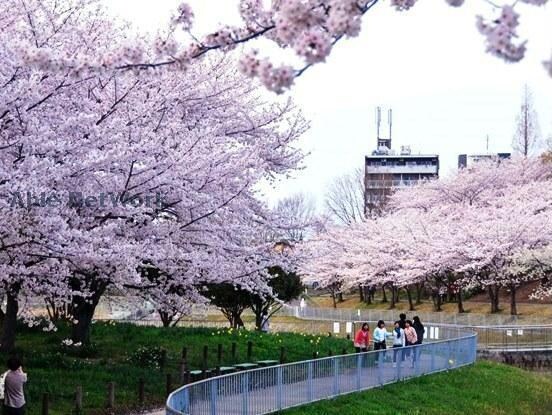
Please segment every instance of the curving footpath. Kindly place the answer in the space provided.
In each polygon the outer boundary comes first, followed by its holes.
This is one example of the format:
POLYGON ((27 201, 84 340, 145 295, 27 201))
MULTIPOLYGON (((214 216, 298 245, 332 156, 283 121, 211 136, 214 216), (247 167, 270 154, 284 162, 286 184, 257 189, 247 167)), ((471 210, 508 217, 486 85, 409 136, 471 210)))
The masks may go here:
POLYGON ((446 339, 396 350, 377 351, 324 358, 246 371, 208 379, 181 387, 169 395, 166 405, 166 415, 262 415, 305 404, 354 392, 366 390, 387 384, 432 373, 458 368, 475 362, 477 350, 477 334, 473 331, 454 328, 442 328, 440 337, 446 339))

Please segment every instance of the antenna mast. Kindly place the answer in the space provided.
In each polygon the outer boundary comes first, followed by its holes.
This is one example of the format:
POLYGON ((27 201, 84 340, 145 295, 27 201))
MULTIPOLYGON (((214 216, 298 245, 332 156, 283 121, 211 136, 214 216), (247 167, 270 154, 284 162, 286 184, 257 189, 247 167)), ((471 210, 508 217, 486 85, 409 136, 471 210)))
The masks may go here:
POLYGON ((389 133, 389 142, 391 142, 392 136, 392 109, 389 109, 388 111, 388 115, 389 133))

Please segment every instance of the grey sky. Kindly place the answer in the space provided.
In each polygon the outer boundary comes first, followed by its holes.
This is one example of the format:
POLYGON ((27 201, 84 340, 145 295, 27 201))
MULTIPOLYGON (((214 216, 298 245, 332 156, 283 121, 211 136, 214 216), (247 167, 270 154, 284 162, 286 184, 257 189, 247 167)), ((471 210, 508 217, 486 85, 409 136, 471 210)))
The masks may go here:
MULTIPOLYGON (((486 134, 490 137, 490 151, 510 151, 516 116, 520 106, 523 84, 527 83, 532 89, 543 137, 552 134, 552 78, 548 77, 541 63, 552 55, 552 5, 538 8, 521 5, 522 14, 521 39, 529 38, 528 52, 524 61, 518 64, 507 64, 485 53, 483 38, 475 27, 475 15, 479 12, 491 17, 492 9, 484 0, 473 0, 460 9, 451 8, 442 0, 421 0, 410 12, 398 13, 385 2, 378 5, 365 18, 361 36, 338 45, 326 63, 306 72, 297 82, 290 94, 312 122, 312 127, 302 140, 301 146, 311 153, 305 164, 306 168, 295 174, 296 178, 284 181, 265 193, 270 203, 288 194, 301 191, 313 194, 320 206, 328 182, 334 177, 363 166, 363 159, 375 146, 374 108, 379 105, 394 109, 393 147, 408 144, 415 153, 438 153, 441 158, 441 174, 447 174, 456 167, 457 155, 461 153, 477 153, 486 151, 486 134)), ((105 0, 113 13, 133 22, 138 29, 152 32, 166 22, 179 3, 175 0, 105 0)), ((198 33, 216 27, 219 22, 236 21, 236 0, 191 0, 196 13, 198 33)))

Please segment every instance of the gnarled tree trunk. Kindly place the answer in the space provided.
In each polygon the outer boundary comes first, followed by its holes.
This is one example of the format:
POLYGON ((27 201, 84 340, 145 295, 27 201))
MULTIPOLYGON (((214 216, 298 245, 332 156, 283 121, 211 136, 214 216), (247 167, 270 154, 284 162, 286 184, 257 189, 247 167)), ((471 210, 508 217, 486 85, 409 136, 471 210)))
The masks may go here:
POLYGON ((513 283, 510 287, 510 314, 513 315, 517 315, 517 303, 516 298, 517 288, 513 283))
POLYGON ((459 286, 458 289, 457 297, 458 313, 465 313, 465 310, 463 304, 463 290, 461 286, 459 286))
POLYGON ((15 348, 15 344, 17 320, 17 316, 19 308, 18 300, 18 296, 20 288, 19 284, 8 287, 6 291, 6 309, 2 329, 2 334, 0 340, 0 351, 4 353, 11 353, 15 348))
POLYGON ((409 304, 409 311, 415 311, 415 307, 414 306, 412 295, 410 287, 406 287, 406 291, 409 304))
POLYGON ((491 306, 491 313, 497 313, 500 311, 499 306, 499 293, 500 289, 498 286, 494 285, 489 285, 487 288, 491 306))

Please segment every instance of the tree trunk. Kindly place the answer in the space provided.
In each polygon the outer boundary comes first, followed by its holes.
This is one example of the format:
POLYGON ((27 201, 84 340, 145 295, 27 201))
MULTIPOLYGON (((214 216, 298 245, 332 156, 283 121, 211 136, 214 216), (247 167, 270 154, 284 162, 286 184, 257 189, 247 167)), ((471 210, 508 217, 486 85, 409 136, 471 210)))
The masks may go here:
POLYGON ((17 316, 19 307, 18 300, 18 296, 19 288, 14 289, 13 287, 7 290, 6 297, 7 302, 2 331, 2 335, 0 341, 0 351, 4 353, 11 353, 15 348, 15 343, 17 320, 17 316))
POLYGON ((359 283, 358 287, 360 299, 360 302, 364 302, 365 300, 364 291, 364 287, 360 284, 359 283))
POLYGON ((395 302, 396 304, 400 303, 400 289, 398 286, 395 290, 395 297, 396 295, 395 302))
POLYGON ((409 287, 406 287, 406 291, 409 304, 409 311, 415 311, 415 309, 412 296, 411 291, 409 287))
POLYGON ((465 313, 465 310, 463 306, 463 290, 461 286, 459 286, 458 289, 457 297, 458 313, 465 313))
POLYGON ((333 306, 334 309, 337 308, 337 302, 336 293, 334 289, 331 289, 331 294, 333 306))
POLYGON ((342 303, 343 302, 344 302, 343 294, 344 293, 340 292, 338 294, 338 302, 342 303))
POLYGON ((372 300, 373 296, 372 292, 371 287, 367 286, 364 286, 364 300, 366 304, 372 304, 372 300))
POLYGON ((385 285, 382 285, 382 303, 387 303, 388 301, 385 288, 385 285))
POLYGON ((421 305, 422 303, 421 298, 422 294, 423 286, 421 283, 417 283, 416 286, 416 305, 421 305))
POLYGON ((396 306, 396 289, 393 284, 391 287, 391 302, 389 308, 390 309, 394 309, 396 306))
POLYGON ((441 306, 442 304, 442 297, 439 289, 435 289, 437 290, 432 290, 432 298, 435 312, 441 312, 442 310, 441 306))
POLYGON ((486 288, 488 288, 488 292, 491 306, 491 313, 497 313, 500 311, 499 306, 499 289, 500 288, 495 285, 490 285, 486 288))
POLYGON ((77 320, 73 322, 71 333, 71 338, 74 343, 79 343, 86 345, 90 343, 90 337, 91 325, 97 303, 90 303, 85 300, 75 303, 74 312, 74 319, 77 320))
POLYGON ((510 314, 513 315, 517 315, 517 304, 516 299, 517 287, 514 285, 513 284, 510 288, 510 314))
POLYGON ((170 326, 174 315, 172 315, 165 311, 159 310, 158 309, 158 313, 161 319, 163 327, 167 328, 168 327, 170 326))
POLYGON ((454 301, 454 297, 453 288, 452 284, 448 284, 447 287, 447 302, 450 303, 454 301))

